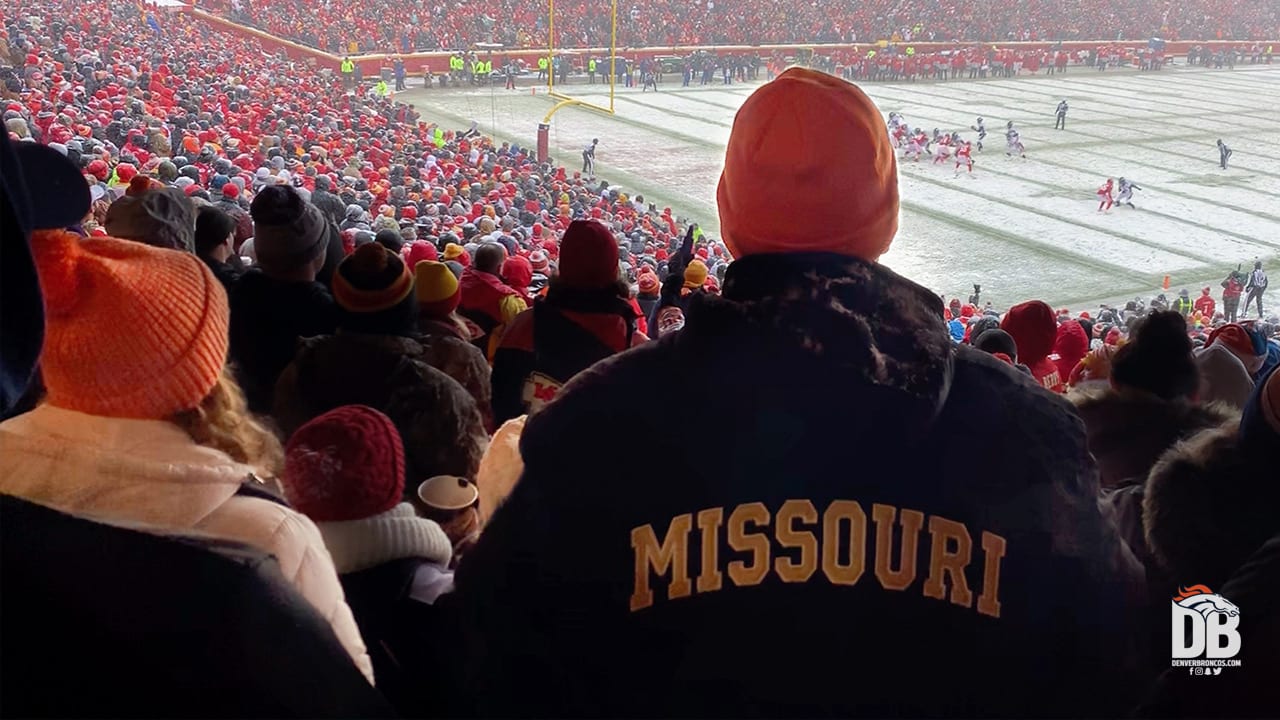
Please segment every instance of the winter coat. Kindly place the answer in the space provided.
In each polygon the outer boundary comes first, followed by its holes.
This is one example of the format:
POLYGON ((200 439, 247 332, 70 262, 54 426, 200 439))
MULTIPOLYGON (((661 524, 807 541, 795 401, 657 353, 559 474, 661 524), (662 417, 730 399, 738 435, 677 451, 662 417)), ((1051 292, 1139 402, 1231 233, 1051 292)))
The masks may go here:
POLYGON ((1224 305, 1230 299, 1237 299, 1241 296, 1243 289, 1241 284, 1235 275, 1231 275, 1220 284, 1224 288, 1223 295, 1224 305))
POLYGON ((230 329, 230 357, 236 363, 237 378, 253 411, 263 413, 270 412, 277 377, 296 355, 299 339, 332 333, 337 326, 338 310, 328 290, 318 282, 283 282, 265 275, 261 270, 251 269, 238 280, 229 296, 231 316, 230 329))
POLYGON ((177 714, 247 718, 392 717, 392 710, 355 665, 324 617, 281 576, 279 565, 269 554, 241 543, 199 535, 127 528, 83 519, 8 495, 0 495, 0 586, 5 587, 0 629, 6 656, 22 660, 0 665, 0 696, 6 717, 171 717, 177 714))
POLYGON ((1280 684, 1274 681, 1280 674, 1280 662, 1275 649, 1280 646, 1280 534, 1265 543, 1222 584, 1210 588, 1240 609, 1242 618, 1248 618, 1241 625, 1241 652, 1235 657, 1241 661, 1239 668, 1224 668, 1222 674, 1208 680, 1187 673, 1184 667, 1166 669, 1137 713, 1137 717, 1171 718, 1176 717, 1274 717, 1280 704, 1280 684))
POLYGON ((346 220, 346 206, 336 194, 325 190, 316 189, 312 192, 311 201, 321 212, 327 220, 336 225, 340 225, 346 220))
POLYGON ((286 436, 306 422, 336 407, 360 403, 381 411, 391 419, 403 438, 406 457, 406 495, 416 492, 417 483, 436 475, 457 475, 473 479, 488 440, 475 400, 458 382, 428 362, 428 348, 411 338, 341 332, 301 342, 295 359, 281 375, 276 387, 273 414, 286 436))
POLYGON ((636 300, 646 320, 647 326, 653 329, 653 333, 645 333, 656 336, 655 320, 656 314, 660 299, 659 295, 655 294, 646 294, 642 293, 637 295, 636 300))
POLYGON ((1179 441, 1205 429, 1239 418, 1239 410, 1217 403, 1202 405, 1182 400, 1168 401, 1142 391, 1107 388, 1102 390, 1076 390, 1068 395, 1085 426, 1089 450, 1097 461, 1102 488, 1115 488, 1144 479, 1161 454, 1179 441))
POLYGON ((414 340, 423 347, 422 359, 433 367, 445 373, 463 386, 475 401, 486 431, 494 429, 492 402, 491 369, 483 353, 468 341, 461 339, 459 332, 433 332, 429 324, 419 324, 428 332, 415 336, 414 340))
POLYGON ((242 272, 228 263, 216 261, 206 257, 200 258, 212 272, 217 280, 222 284, 225 290, 229 293, 242 272))
POLYGON ((611 291, 586 295, 558 289, 515 318, 504 333, 494 356, 493 389, 495 418, 498 424, 520 415, 533 413, 552 401, 561 388, 577 374, 599 361, 648 340, 637 328, 630 305, 611 291))
POLYGON ((379 688, 405 717, 423 717, 439 710, 430 704, 448 689, 440 685, 440 668, 450 660, 440 644, 450 617, 434 605, 440 596, 452 589, 452 572, 448 570, 453 550, 449 539, 436 522, 416 516, 412 505, 405 503, 377 516, 342 522, 324 522, 317 524, 331 552, 349 603, 371 654, 379 688))
POLYGON ((458 314, 470 320, 479 326, 484 334, 473 342, 488 356, 490 335, 512 320, 527 307, 518 291, 505 285, 497 276, 468 267, 463 272, 459 280, 461 296, 458 314))
POLYGON ((878 265, 832 255, 762 255, 737 260, 727 271, 723 298, 704 294, 692 301, 684 330, 603 361, 577 376, 551 405, 529 419, 520 444, 526 472, 457 570, 457 599, 473 648, 471 671, 482 713, 536 715, 990 715, 1115 712, 1115 647, 1126 622, 1124 594, 1138 578, 1138 567, 1098 512, 1096 471, 1087 455, 1083 428, 1069 406, 992 356, 950 342, 937 296, 878 265), (645 437, 647 463, 617 461, 630 437, 645 437), (958 427, 982 427, 1002 442, 972 444, 958 427), (914 543, 904 566, 894 535, 914 543))
MULTIPOLYGON (((1280 671, 1276 651, 1280 638, 1280 525, 1276 509, 1280 506, 1280 492, 1274 483, 1275 455, 1254 457, 1246 450, 1235 427, 1229 425, 1200 434, 1168 451, 1147 479, 1144 518, 1148 540, 1154 554, 1171 575, 1166 599, 1180 588, 1201 583, 1240 608, 1242 638, 1239 668, 1226 668, 1212 683, 1188 674, 1185 668, 1171 668, 1162 676, 1139 715, 1165 717, 1274 717, 1280 698, 1275 679, 1280 671)), ((1168 620, 1155 643, 1169 646, 1168 620)))
POLYGON ((372 666, 320 534, 311 520, 279 503, 237 493, 253 471, 221 452, 197 444, 181 428, 163 421, 104 418, 46 405, 0 424, 0 491, 67 512, 107 522, 142 524, 166 530, 191 531, 241 542, 275 555, 283 574, 331 624, 335 633, 365 675, 372 681, 372 666))

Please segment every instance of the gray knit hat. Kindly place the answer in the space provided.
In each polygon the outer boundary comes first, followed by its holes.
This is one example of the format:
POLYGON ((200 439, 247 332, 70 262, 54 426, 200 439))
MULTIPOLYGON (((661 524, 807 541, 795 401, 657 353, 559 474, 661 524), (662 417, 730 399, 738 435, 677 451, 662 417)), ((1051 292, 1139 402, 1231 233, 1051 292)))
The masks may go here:
POLYGON ((250 214, 254 222, 257 262, 267 268, 284 269, 297 268, 313 261, 325 252, 328 238, 327 223, 318 209, 304 200, 292 187, 277 185, 263 188, 254 199, 250 208, 250 214))

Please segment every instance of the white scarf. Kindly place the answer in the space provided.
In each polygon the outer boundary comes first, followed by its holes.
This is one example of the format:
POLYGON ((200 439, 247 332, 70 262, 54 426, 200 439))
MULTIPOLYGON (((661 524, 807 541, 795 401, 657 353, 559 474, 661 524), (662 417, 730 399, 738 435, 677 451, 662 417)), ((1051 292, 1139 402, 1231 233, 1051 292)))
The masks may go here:
POLYGON ((452 554, 452 544, 437 522, 417 516, 409 503, 401 503, 390 510, 375 516, 351 521, 317 523, 339 575, 368 569, 392 560, 411 557, 420 557, 445 566, 449 564, 452 554))

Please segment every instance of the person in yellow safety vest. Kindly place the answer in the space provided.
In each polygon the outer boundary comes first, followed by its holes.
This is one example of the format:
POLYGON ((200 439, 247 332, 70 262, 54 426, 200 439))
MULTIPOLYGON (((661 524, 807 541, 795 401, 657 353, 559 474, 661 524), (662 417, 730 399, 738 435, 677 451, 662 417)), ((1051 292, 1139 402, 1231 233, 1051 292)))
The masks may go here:
POLYGON ((914 46, 909 46, 906 50, 906 54, 909 58, 910 57, 914 56, 915 52, 914 46))
POLYGON ((355 68, 354 64, 349 57, 344 57, 340 65, 340 71, 344 89, 351 89, 354 81, 354 74, 355 68))
POLYGON ((594 84, 597 67, 597 61, 593 58, 588 60, 587 68, 589 77, 589 84, 594 84))
POLYGON ((871 59, 875 57, 877 51, 873 50, 868 50, 866 57, 867 59, 871 59))
POLYGON ((374 89, 375 94, 379 97, 385 98, 390 96, 391 92, 388 85, 384 79, 379 79, 374 89))
POLYGON ((484 75, 487 77, 491 75, 492 71, 492 60, 488 60, 484 62, 484 75))
POLYGON ((539 57, 537 64, 538 68, 538 80, 542 80, 546 79, 548 66, 548 61, 546 57, 539 57))
POLYGON ((444 136, 444 132, 441 127, 436 127, 434 134, 434 143, 437 148, 443 148, 446 143, 444 136))

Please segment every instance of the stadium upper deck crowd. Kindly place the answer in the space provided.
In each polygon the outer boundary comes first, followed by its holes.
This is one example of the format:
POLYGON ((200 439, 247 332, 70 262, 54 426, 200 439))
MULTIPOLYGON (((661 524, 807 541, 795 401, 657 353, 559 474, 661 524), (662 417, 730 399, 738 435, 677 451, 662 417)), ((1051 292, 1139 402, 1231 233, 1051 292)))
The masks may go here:
MULTIPOLYGON (((1280 12, 1273 3, 1200 0, 1180 3, 1028 0, 977 4, 945 0, 941 2, 896 2, 889 0, 850 3, 827 0, 797 3, 774 0, 705 0, 690 2, 657 1, 642 4, 618 2, 618 46, 625 47, 776 44, 822 42, 874 42, 881 39, 981 42, 1080 40, 1145 40, 1153 36, 1192 40, 1274 40, 1280 27, 1280 12)), ((510 47, 546 46, 548 3, 531 0, 502 0, 485 4, 407 3, 384 0, 218 0, 202 5, 249 22, 272 33, 335 53, 346 53, 354 42, 360 52, 465 49, 479 42, 498 42, 510 47)), ((569 0, 555 3, 557 47, 608 47, 610 37, 609 3, 569 0)))
POLYGON ((343 92, 336 82, 178 15, 148 26, 136 9, 91 2, 33 2, 3 21, 5 143, 0 158, 4 261, 0 446, 1 641, 0 705, 7 714, 206 714, 401 715, 850 715, 1206 715, 1267 714, 1275 705, 1280 518, 1280 353, 1263 264, 1250 261, 1212 288, 1073 316, 1033 299, 996 312, 981 297, 942 299, 877 264, 898 231, 896 165, 879 110, 856 88, 830 76, 794 68, 755 92, 736 118, 717 195, 723 238, 711 238, 654 207, 473 132, 417 124, 411 106, 343 92), (1213 592, 1242 609, 1243 662, 1208 685, 1169 664, 1169 599, 1213 592))

